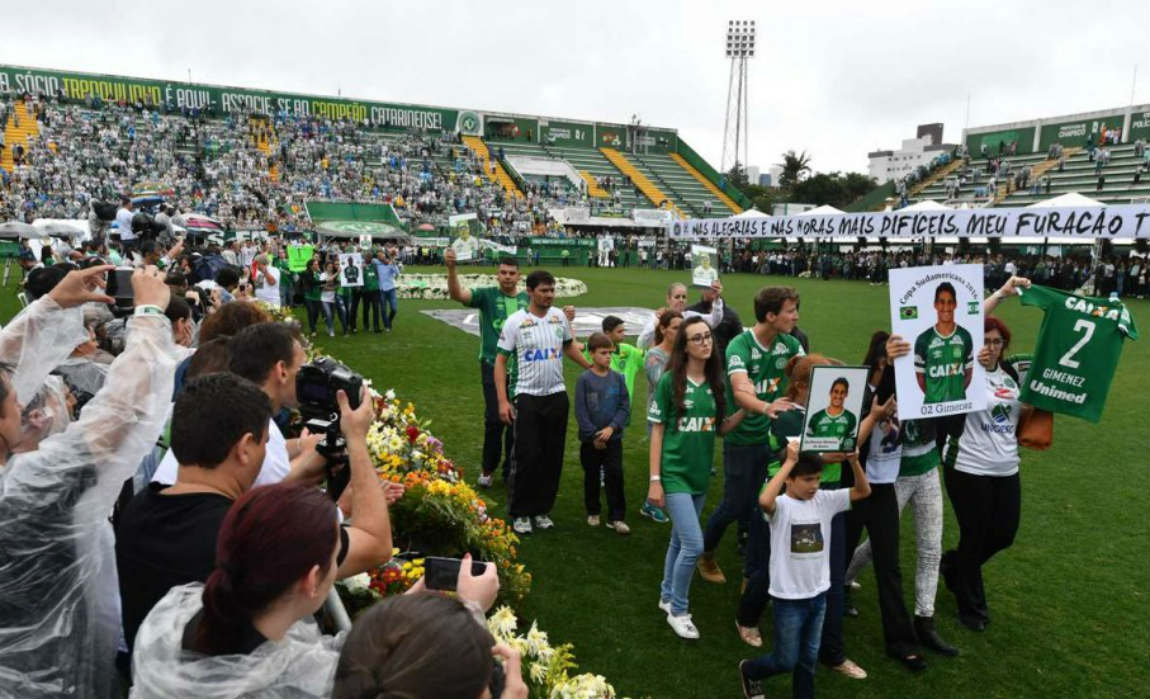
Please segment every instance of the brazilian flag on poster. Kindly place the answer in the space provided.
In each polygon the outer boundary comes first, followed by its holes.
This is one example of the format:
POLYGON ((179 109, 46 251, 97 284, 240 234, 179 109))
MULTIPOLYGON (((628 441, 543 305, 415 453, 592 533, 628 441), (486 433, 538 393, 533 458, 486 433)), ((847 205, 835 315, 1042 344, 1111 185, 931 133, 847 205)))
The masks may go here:
POLYGON ((905 306, 900 308, 900 319, 905 320, 913 320, 918 318, 918 310, 916 306, 905 306))

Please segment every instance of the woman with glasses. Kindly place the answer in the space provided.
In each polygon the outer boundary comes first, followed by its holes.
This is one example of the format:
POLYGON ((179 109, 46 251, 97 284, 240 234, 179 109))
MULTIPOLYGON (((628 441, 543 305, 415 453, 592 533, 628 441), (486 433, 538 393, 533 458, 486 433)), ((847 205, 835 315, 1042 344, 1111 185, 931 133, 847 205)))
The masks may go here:
POLYGON ((960 536, 958 547, 943 554, 940 571, 947 587, 955 596, 960 622, 972 630, 983 631, 990 620, 981 568, 994 554, 1011 546, 1019 526, 1021 496, 1019 470, 1018 429, 1033 408, 1020 403, 1020 378, 1015 368, 1003 359, 1011 338, 1010 330, 1002 321, 990 314, 1003 298, 1030 284, 1027 278, 1012 277, 1000 290, 984 301, 984 344, 977 361, 985 368, 986 409, 966 414, 964 425, 947 440, 944 458, 944 482, 959 524, 960 536))
POLYGON ((699 520, 710 478, 716 432, 726 434, 743 419, 742 409, 727 417, 721 357, 715 352, 712 331, 703 319, 696 317, 683 321, 675 340, 666 371, 657 383, 654 399, 649 406, 648 419, 652 425, 649 456, 650 474, 649 500, 657 506, 667 508, 673 525, 666 557, 658 607, 666 613, 669 625, 682 638, 697 639, 699 634, 688 611, 688 593, 696 561, 702 550, 703 535, 699 520))

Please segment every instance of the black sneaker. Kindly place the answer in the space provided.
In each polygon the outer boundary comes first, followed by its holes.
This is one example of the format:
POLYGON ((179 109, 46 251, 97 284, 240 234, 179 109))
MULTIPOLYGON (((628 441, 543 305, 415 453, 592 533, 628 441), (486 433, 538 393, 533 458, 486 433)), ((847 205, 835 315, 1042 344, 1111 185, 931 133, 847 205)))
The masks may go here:
POLYGON ((744 670, 744 665, 748 663, 748 660, 741 660, 738 665, 741 685, 745 698, 763 698, 765 697, 760 680, 749 679, 744 670))
POLYGON ((935 627, 933 617, 927 617, 915 616, 914 625, 918 639, 923 646, 941 655, 951 657, 959 655, 959 650, 948 643, 940 637, 935 627))

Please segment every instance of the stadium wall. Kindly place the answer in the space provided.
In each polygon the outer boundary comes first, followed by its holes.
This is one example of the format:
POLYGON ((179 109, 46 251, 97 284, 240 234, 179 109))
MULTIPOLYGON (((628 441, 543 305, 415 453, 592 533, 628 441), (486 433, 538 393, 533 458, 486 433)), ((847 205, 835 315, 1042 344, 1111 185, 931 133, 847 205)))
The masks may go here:
POLYGON ((1121 130, 1123 143, 1131 142, 1139 138, 1150 139, 1150 105, 1143 104, 1054 117, 980 127, 964 130, 963 141, 972 155, 978 155, 984 142, 992 154, 997 154, 999 143, 1017 142, 1017 154, 1041 153, 1046 151, 1053 142, 1061 142, 1066 146, 1081 146, 1088 136, 1097 138, 1104 126, 1107 130, 1121 130))

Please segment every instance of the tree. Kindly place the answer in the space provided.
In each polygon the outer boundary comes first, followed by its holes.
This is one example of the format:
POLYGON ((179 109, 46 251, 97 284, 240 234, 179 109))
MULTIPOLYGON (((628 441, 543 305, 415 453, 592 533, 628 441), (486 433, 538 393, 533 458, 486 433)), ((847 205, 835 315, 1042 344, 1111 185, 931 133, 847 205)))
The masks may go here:
POLYGON ((736 161, 730 170, 726 174, 727 181, 734 186, 744 191, 749 184, 746 172, 742 164, 736 161))
POLYGON ((842 208, 853 202, 856 198, 870 191, 875 185, 875 179, 858 173, 848 173, 844 175, 836 171, 829 173, 816 173, 791 187, 790 198, 792 202, 826 205, 842 208))
POLYGON ((810 164, 811 159, 805 151, 797 155, 793 149, 782 154, 783 162, 775 164, 783 169, 778 180, 781 188, 791 188, 802 180, 805 175, 809 175, 812 171, 810 164))

